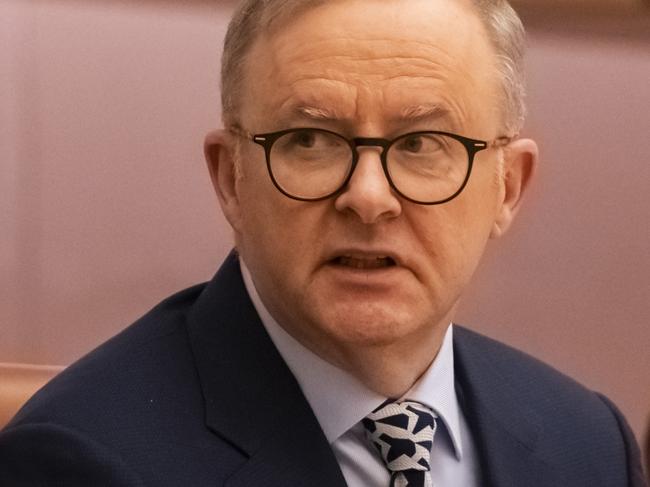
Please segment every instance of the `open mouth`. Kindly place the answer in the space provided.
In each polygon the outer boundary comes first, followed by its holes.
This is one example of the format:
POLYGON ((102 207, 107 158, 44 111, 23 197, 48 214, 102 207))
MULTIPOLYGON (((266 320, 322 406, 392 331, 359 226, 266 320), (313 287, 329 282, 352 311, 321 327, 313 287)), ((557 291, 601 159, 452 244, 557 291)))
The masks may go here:
POLYGON ((340 256, 332 260, 332 264, 334 265, 356 269, 381 269, 395 266, 397 262, 392 258, 387 256, 383 257, 367 257, 369 258, 346 256, 340 256))

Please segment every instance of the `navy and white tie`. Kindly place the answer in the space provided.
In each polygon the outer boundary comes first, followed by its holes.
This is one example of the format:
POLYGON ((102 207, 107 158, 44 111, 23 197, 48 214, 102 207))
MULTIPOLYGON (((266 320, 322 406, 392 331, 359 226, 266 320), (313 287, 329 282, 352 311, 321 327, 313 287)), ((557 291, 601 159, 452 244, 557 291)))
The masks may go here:
POLYGON ((375 445, 391 475, 390 487, 433 487, 430 471, 430 454, 436 429, 436 415, 432 410, 420 403, 411 401, 404 401, 399 403, 395 402, 386 403, 362 420, 369 440, 375 445))

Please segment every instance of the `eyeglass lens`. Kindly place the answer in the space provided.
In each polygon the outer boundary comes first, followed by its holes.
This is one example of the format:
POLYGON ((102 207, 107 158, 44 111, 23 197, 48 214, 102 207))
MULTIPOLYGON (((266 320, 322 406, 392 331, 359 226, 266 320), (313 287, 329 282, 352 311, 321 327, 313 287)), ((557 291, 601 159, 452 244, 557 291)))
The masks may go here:
MULTIPOLYGON (((302 129, 282 135, 275 141, 269 153, 269 166, 276 183, 289 195, 302 199, 316 199, 328 196, 339 190, 346 181, 353 166, 354 150, 350 143, 340 135, 316 129, 302 129)), ((393 185, 401 194, 410 199, 425 202, 442 201, 454 195, 462 186, 467 176, 469 161, 467 149, 459 140, 446 135, 424 132, 405 135, 393 141, 386 152, 386 168, 393 185)))

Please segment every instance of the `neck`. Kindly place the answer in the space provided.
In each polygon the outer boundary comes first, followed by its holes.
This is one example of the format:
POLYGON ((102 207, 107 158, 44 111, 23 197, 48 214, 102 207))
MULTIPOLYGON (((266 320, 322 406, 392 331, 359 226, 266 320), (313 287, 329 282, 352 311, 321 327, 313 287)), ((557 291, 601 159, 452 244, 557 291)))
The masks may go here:
POLYGON ((384 396, 391 398, 399 398, 409 391, 431 365, 440 350, 450 321, 446 321, 445 324, 428 331, 427 336, 419 336, 386 345, 371 345, 367 346, 356 344, 346 347, 339 347, 335 350, 317 350, 311 349, 325 360, 345 370, 354 376, 368 388, 384 396))

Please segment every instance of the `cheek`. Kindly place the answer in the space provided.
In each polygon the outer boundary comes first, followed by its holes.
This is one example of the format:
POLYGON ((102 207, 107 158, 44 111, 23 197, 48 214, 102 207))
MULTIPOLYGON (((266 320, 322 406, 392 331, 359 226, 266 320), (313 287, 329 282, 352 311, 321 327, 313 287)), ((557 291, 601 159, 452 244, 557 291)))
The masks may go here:
POLYGON ((247 160, 240 166, 241 176, 237 184, 237 194, 241 208, 242 220, 242 233, 245 238, 264 245, 264 241, 281 238, 283 233, 276 230, 282 228, 282 212, 275 209, 281 205, 283 196, 276 190, 268 174, 263 156, 253 157, 247 154, 247 160))
POLYGON ((279 193, 272 184, 262 180, 255 184, 242 185, 242 231, 238 238, 244 258, 256 260, 257 266, 264 274, 273 275, 274 280, 281 280, 286 276, 308 271, 309 266, 316 257, 317 243, 322 237, 324 225, 322 211, 317 203, 304 203, 292 200, 279 193))
POLYGON ((434 279, 439 279, 441 284, 447 282, 466 281, 473 272, 483 252, 490 235, 495 214, 493 200, 467 192, 448 203, 437 207, 421 207, 411 219, 411 226, 414 230, 422 247, 421 251, 426 257, 429 276, 434 279))
POLYGON ((479 238, 490 233, 497 216, 503 197, 503 183, 498 164, 495 160, 479 158, 468 185, 465 190, 460 196, 459 202, 462 207, 462 216, 468 223, 468 232, 479 238))

